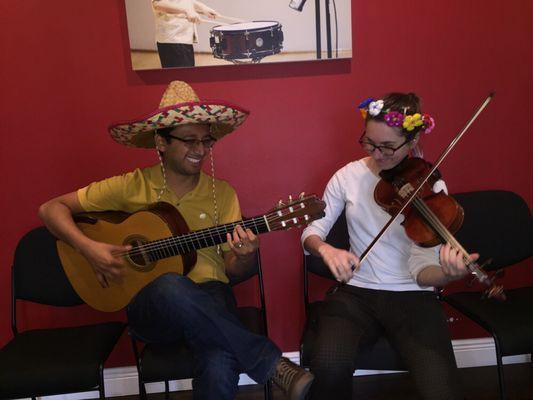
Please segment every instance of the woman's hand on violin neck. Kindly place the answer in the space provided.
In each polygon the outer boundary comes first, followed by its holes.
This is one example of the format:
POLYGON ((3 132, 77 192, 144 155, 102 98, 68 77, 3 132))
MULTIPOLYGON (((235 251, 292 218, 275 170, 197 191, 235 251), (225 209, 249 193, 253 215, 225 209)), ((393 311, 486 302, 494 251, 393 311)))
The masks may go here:
MULTIPOLYGON (((440 262, 443 274, 447 278, 449 282, 460 279, 469 273, 469 269, 465 264, 462 251, 454 248, 448 243, 440 247, 440 262)), ((469 255, 471 261, 475 261, 479 258, 479 254, 475 253, 469 255)))
POLYGON ((337 281, 347 283, 352 277, 359 267, 360 262, 358 257, 354 254, 345 250, 336 248, 324 242, 318 249, 318 251, 324 262, 326 264, 337 281))

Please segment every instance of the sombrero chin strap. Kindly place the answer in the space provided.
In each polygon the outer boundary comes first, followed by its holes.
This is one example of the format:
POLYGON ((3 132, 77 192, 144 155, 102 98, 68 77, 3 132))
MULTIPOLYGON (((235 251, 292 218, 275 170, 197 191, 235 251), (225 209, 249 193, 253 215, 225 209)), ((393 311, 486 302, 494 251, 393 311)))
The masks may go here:
MULTIPOLYGON (((212 192, 213 196, 214 214, 214 218, 215 226, 219 226, 218 213, 218 209, 216 197, 215 175, 214 160, 213 154, 213 150, 212 146, 209 150, 210 163, 211 167, 211 172, 212 192)), ((217 245, 217 254, 221 255, 221 249, 220 245, 217 245)))
MULTIPOLYGON (((209 154, 211 170, 212 193, 213 195, 214 217, 214 226, 219 226, 218 210, 218 206, 216 196, 215 173, 213 151, 212 147, 209 150, 209 154)), ((155 149, 157 153, 161 168, 163 179, 163 186, 158 193, 157 198, 157 202, 161 201, 161 198, 164 192, 168 190, 166 174, 166 170, 164 164, 161 154, 156 145, 155 149)), ((221 256, 221 249, 220 245, 217 245, 217 253, 221 256)))

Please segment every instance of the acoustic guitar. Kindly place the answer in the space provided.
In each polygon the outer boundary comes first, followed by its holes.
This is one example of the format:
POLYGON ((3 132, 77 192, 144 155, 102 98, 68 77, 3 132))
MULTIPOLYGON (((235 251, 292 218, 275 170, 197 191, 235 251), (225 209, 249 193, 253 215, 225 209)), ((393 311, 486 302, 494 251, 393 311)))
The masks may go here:
POLYGON ((60 260, 67 276, 78 295, 89 305, 98 310, 109 312, 123 309, 141 289, 159 276, 168 272, 174 272, 186 275, 196 264, 196 250, 220 244, 226 242, 226 233, 231 233, 237 224, 250 229, 256 234, 302 226, 324 216, 325 203, 313 194, 294 201, 289 197, 288 205, 281 202, 277 207, 266 214, 252 218, 196 231, 190 232, 185 221, 178 211, 170 204, 161 202, 148 209, 131 214, 116 212, 90 213, 75 216, 75 223, 85 235, 94 240, 117 245, 131 245, 132 249, 119 255, 125 259, 126 269, 120 282, 109 282, 109 287, 103 288, 97 280, 93 269, 86 258, 65 242, 58 240, 57 245, 60 260))

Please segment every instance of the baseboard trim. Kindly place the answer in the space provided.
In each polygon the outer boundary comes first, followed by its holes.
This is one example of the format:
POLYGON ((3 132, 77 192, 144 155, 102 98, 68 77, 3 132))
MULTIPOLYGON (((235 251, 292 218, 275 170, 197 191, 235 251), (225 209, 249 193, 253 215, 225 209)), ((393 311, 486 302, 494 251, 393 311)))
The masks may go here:
MULTIPOLYGON (((453 340, 453 347, 455 355, 459 368, 466 368, 496 365, 495 350, 494 342, 492 338, 475 338, 477 339, 453 340)), ((128 367, 109 368, 104 371, 106 397, 110 397, 134 395, 139 393, 137 371, 135 366, 126 366, 128 367)), ((43 397, 42 399, 53 400, 77 400, 93 398, 98 398, 98 391, 75 394, 43 397)), ((191 390, 191 380, 182 380, 180 381, 172 381, 170 385, 171 391, 186 390, 191 390)), ((531 362, 531 355, 525 354, 526 355, 513 356, 504 358, 504 364, 510 364, 527 362, 531 362)), ((156 393, 164 391, 164 383, 147 384, 147 393, 156 393)), ((399 371, 387 371, 359 370, 353 375, 365 375, 391 373, 395 373, 399 371)), ((245 374, 241 374, 239 382, 239 385, 245 385, 254 384, 256 383, 245 374)), ((283 355, 299 365, 299 352, 288 352, 283 355)))

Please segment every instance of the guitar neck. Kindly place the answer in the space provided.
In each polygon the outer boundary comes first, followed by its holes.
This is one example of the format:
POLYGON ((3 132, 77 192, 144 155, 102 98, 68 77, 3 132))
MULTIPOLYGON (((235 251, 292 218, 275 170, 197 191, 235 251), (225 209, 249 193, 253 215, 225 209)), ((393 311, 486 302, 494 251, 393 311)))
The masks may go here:
POLYGON ((218 245, 227 241, 226 234, 232 232, 237 225, 241 225, 245 229, 249 229, 256 235, 271 231, 265 215, 252 218, 234 222, 184 234, 154 241, 148 242, 132 250, 136 251, 140 250, 148 256, 151 262, 166 258, 186 254, 204 248, 218 245))

